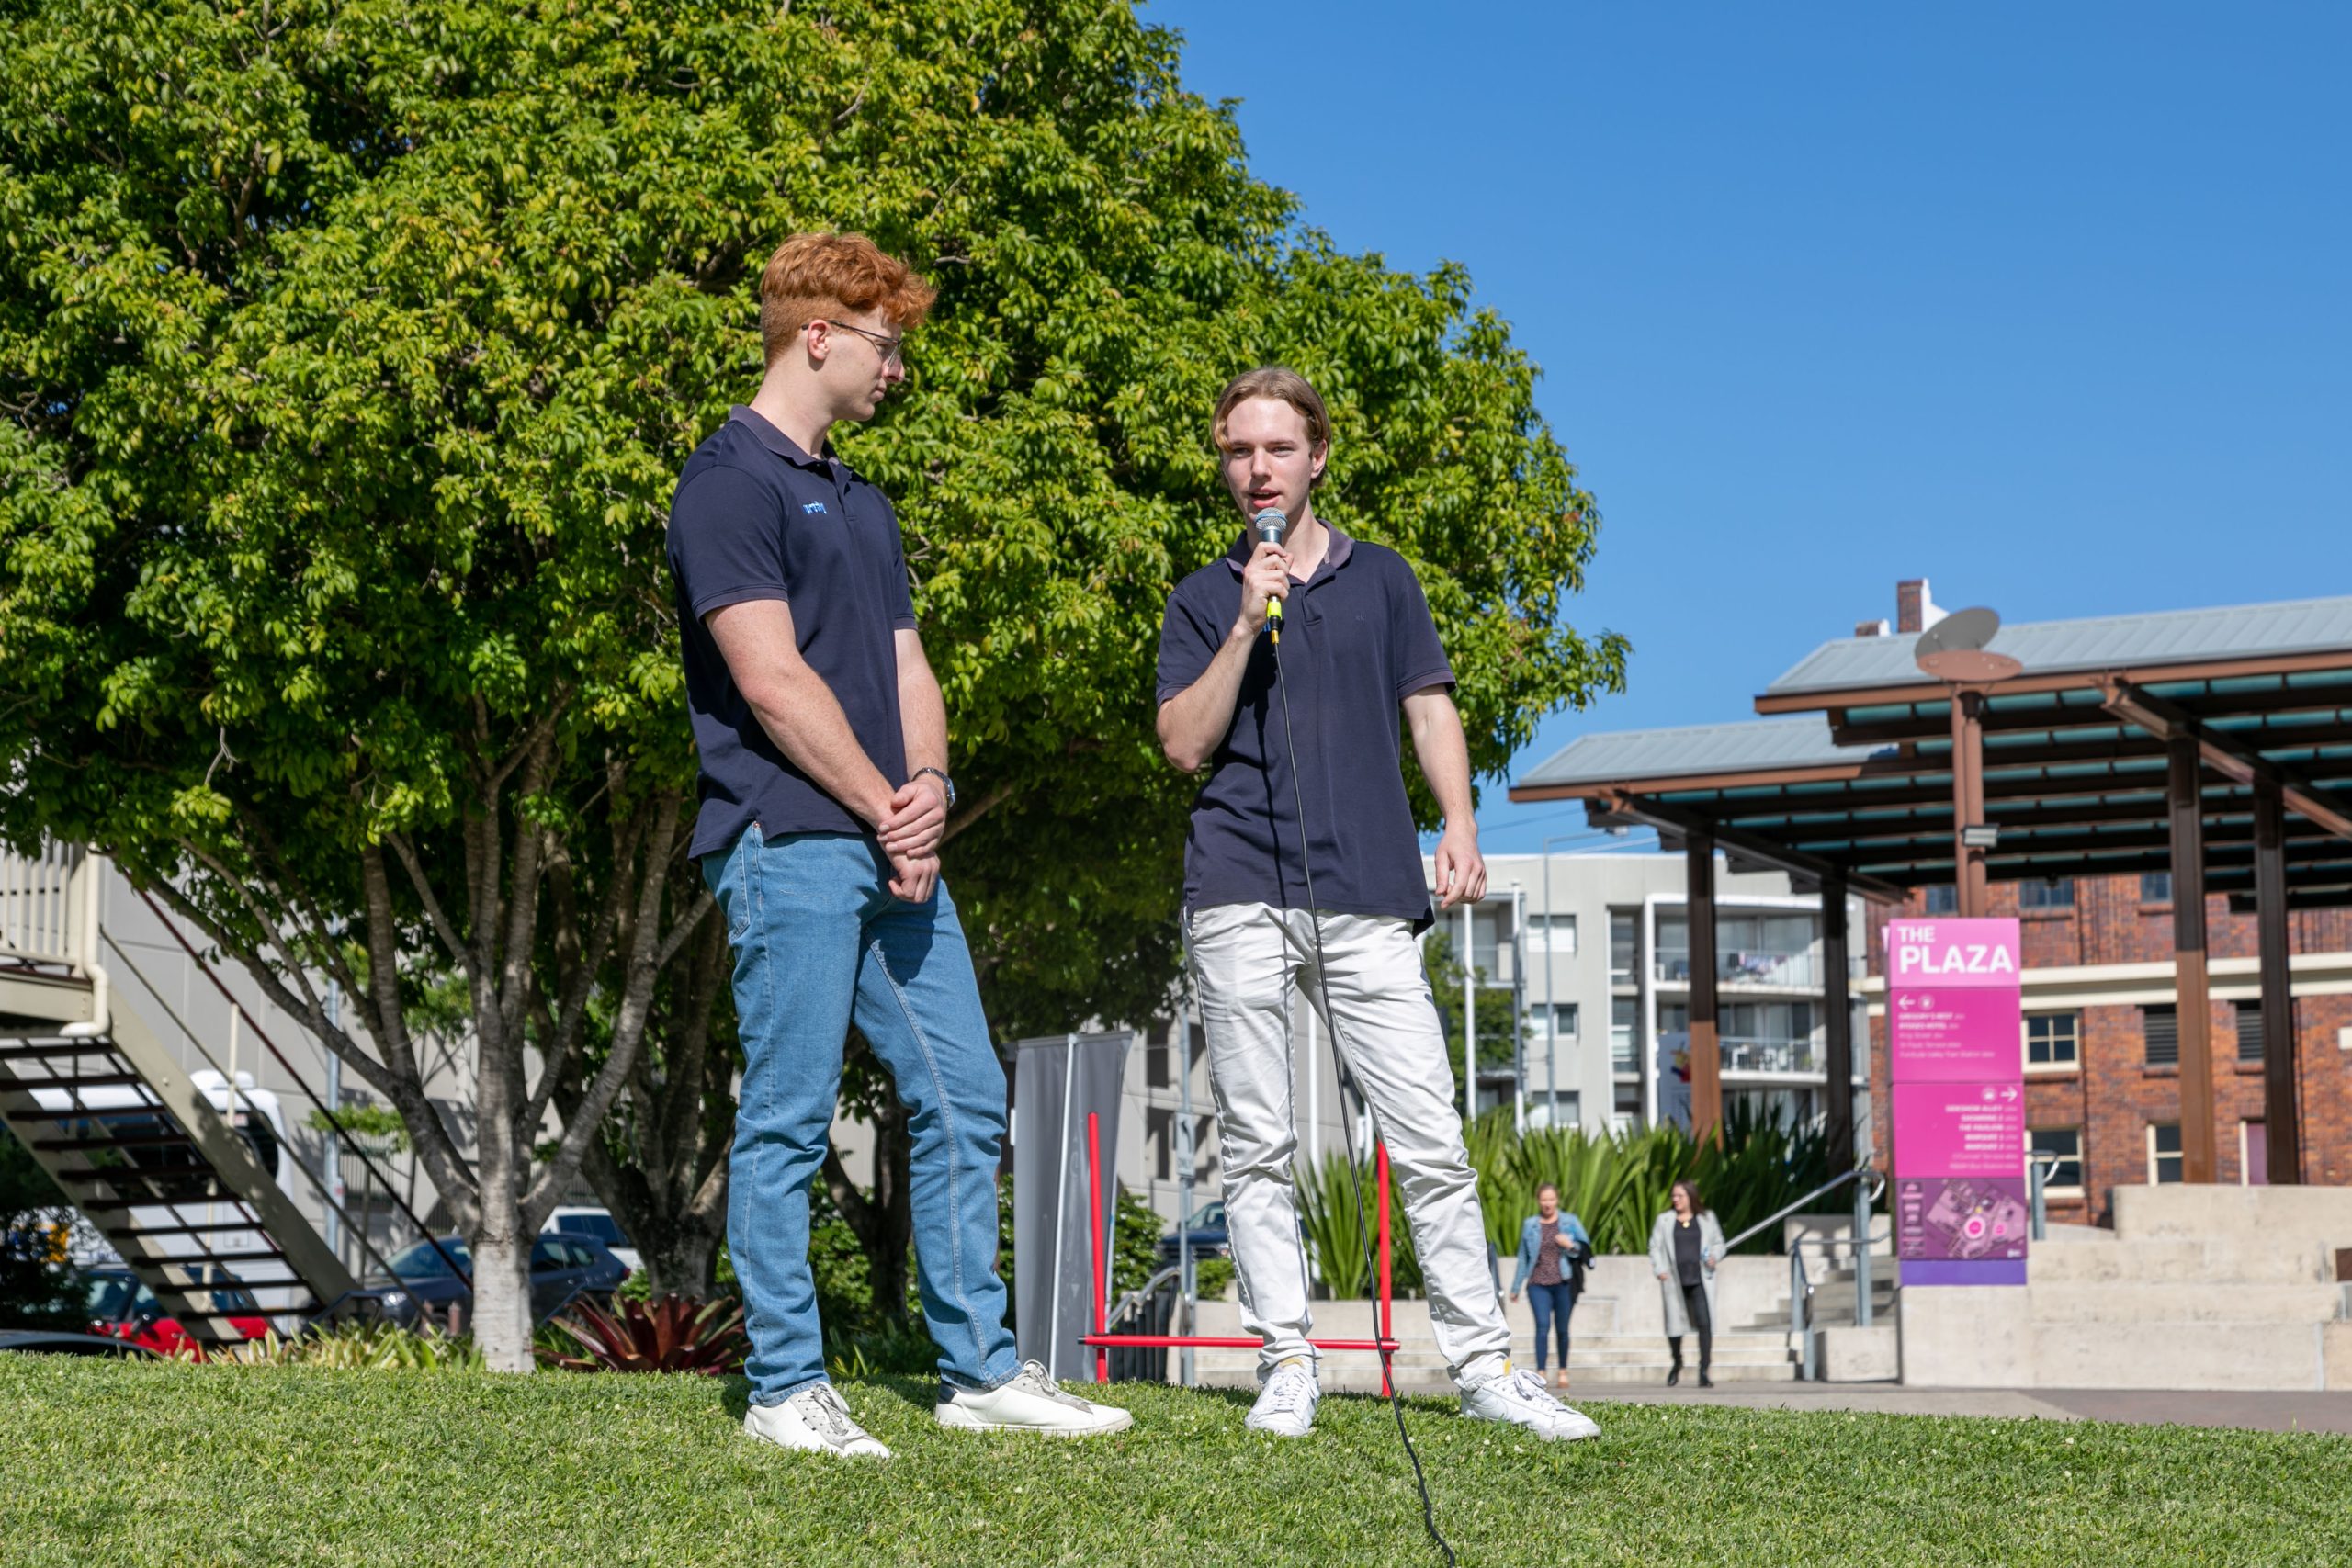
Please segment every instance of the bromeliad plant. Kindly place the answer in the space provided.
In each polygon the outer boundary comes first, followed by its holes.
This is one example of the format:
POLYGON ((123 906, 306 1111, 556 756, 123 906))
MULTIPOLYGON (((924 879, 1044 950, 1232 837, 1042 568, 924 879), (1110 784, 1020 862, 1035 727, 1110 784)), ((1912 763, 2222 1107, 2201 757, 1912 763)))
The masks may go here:
POLYGON ((548 1365, 579 1371, 675 1372, 718 1375, 741 1370, 746 1350, 741 1303, 723 1297, 707 1301, 671 1293, 654 1302, 615 1299, 609 1311, 584 1301, 549 1324, 550 1340, 569 1340, 580 1352, 574 1355, 542 1343, 537 1353, 548 1365))

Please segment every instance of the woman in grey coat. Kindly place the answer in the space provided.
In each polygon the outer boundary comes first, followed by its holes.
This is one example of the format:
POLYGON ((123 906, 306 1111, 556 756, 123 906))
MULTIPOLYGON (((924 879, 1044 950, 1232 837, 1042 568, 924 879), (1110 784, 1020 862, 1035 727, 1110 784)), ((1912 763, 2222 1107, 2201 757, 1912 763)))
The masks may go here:
POLYGON ((1670 1386, 1679 1383, 1683 1364, 1682 1337, 1695 1327, 1699 1340, 1699 1386, 1713 1387, 1710 1372, 1715 1311, 1715 1273, 1725 1248, 1719 1220, 1702 1204, 1694 1184, 1687 1179, 1676 1181, 1671 1190, 1671 1208, 1655 1220, 1648 1247, 1649 1261, 1660 1283, 1666 1330, 1672 1354, 1672 1366, 1665 1381, 1670 1386))

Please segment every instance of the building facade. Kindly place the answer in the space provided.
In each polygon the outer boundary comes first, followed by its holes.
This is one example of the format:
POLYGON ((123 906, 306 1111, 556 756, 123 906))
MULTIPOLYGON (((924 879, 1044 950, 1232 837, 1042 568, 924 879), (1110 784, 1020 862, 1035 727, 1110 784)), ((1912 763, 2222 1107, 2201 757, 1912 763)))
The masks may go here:
MULTIPOLYGON (((1514 1058, 1481 1064, 1481 1110, 1511 1107, 1531 1125, 1577 1125, 1595 1133, 1689 1119, 1687 1041, 1692 957, 1688 938, 1685 862, 1677 853, 1613 852, 1490 857, 1487 896, 1471 917, 1475 963, 1502 1003, 1514 1003, 1525 1022, 1514 1058)), ((1826 1019, 1820 904, 1816 895, 1792 893, 1789 877, 1779 872, 1718 871, 1717 971, 1726 1105, 1744 1100, 1761 1112, 1809 1122, 1824 1111, 1826 1019)))
MULTIPOLYGON (((2116 1188, 2182 1180, 2179 1067, 2170 877, 2155 874, 1993 884, 1991 912, 2020 919, 2023 954, 2023 1035, 2029 1146, 2046 1156, 2048 1204, 2054 1220, 2109 1224, 2116 1188)), ((2352 1183, 2352 908, 2299 910, 2290 917, 2292 1010, 2299 1047, 2297 1086, 2304 1183, 2352 1183)), ((2220 1128, 2217 1179, 2232 1185, 2266 1183, 2265 1067, 2254 919, 2218 896, 2208 900, 2213 1088, 2220 1128)), ((1951 888, 1917 889, 1900 912, 1919 916, 1951 912, 1951 888)), ((1887 1041, 1883 1007, 1872 999, 1870 1030, 1871 1072, 1883 1081, 1887 1041)), ((1866 993, 1883 995, 1883 951, 1872 940, 1866 993)), ((1883 1110, 1871 1119, 1876 1148, 1889 1147, 1883 1110)), ((1888 910, 1872 918, 1873 938, 1888 910)))

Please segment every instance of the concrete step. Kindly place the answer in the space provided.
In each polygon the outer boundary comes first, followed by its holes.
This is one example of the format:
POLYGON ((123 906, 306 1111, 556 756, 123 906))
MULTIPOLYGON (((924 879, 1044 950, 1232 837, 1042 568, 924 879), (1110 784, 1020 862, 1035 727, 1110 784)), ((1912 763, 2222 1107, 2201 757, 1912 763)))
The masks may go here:
POLYGON ((2327 1386, 2328 1324, 2267 1322, 2168 1322, 2125 1333, 2106 1323, 2037 1323, 2031 1331, 2034 1381, 2042 1386, 2128 1389, 2318 1389, 2327 1386))
POLYGON ((2109 1282, 2215 1283, 2219 1282, 2315 1283, 2326 1280, 2328 1259, 2317 1245, 2280 1245, 2233 1237, 2225 1240, 2159 1239, 2117 1241, 2106 1246, 2081 1245, 2044 1246, 2031 1248, 2028 1271, 2032 1283, 2109 1282))
POLYGON ((2338 1292, 2333 1284, 2143 1282, 2047 1282, 2036 1279, 2027 1287, 2030 1307, 2035 1325, 2102 1325, 2108 1332, 2137 1339, 2143 1351, 2165 1348, 2165 1336, 2179 1325, 2208 1324, 2316 1325, 2337 1316, 2338 1292))

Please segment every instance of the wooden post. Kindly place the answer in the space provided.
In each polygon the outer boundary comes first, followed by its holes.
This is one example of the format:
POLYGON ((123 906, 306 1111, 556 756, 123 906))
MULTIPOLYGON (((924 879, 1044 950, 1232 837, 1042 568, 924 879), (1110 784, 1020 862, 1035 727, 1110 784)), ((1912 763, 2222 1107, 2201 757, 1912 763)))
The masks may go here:
POLYGON ((2191 1183, 2211 1183, 2218 1179, 2217 1136, 2211 1050, 2201 812, 2200 752, 2194 734, 2179 733, 2167 739, 2171 871, 2175 937, 2179 1101, 2183 1180, 2191 1183))
POLYGON ((1833 1174, 1842 1172, 1854 1164, 1852 1013, 1849 988, 1849 952, 1846 884, 1843 876, 1825 876, 1821 884, 1824 977, 1824 1006, 1826 1012, 1826 1116, 1833 1174))
POLYGON ((2297 1184, 2301 1179, 2300 1138, 2296 1094, 2300 1052, 2290 990, 2290 941, 2284 859, 2284 812, 2280 786, 2275 778, 2255 780, 2256 884, 2260 987, 2260 1014, 2263 1032, 2267 1179, 2272 1185, 2297 1184))
POLYGON ((1984 809, 1981 714, 1984 702, 1982 693, 1955 689, 1951 698, 1955 893, 1958 914, 1963 918, 1982 918, 1990 912, 1984 850, 1967 845, 1962 839, 1967 827, 1982 825, 1984 809))
POLYGON ((1696 830, 1686 835, 1687 901, 1686 919, 1690 953, 1689 1031, 1692 1134, 1702 1141, 1718 1135, 1722 1120, 1721 1056, 1718 1030, 1716 931, 1714 881, 1714 842, 1712 833, 1696 830))

